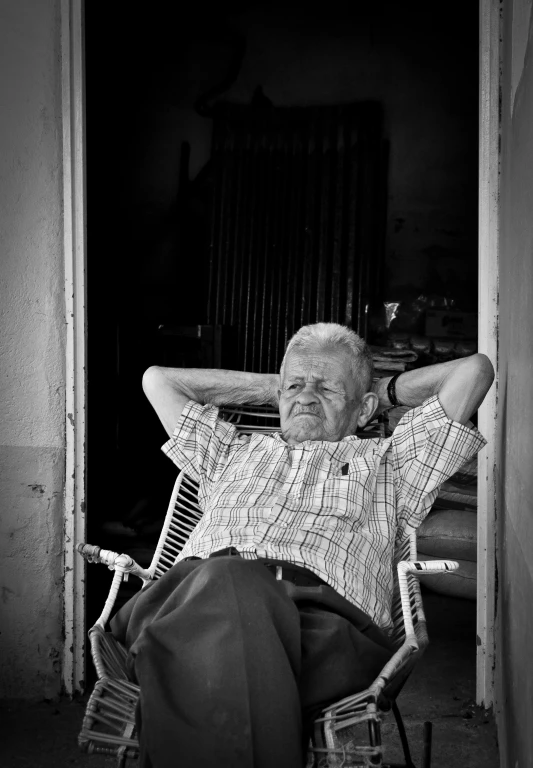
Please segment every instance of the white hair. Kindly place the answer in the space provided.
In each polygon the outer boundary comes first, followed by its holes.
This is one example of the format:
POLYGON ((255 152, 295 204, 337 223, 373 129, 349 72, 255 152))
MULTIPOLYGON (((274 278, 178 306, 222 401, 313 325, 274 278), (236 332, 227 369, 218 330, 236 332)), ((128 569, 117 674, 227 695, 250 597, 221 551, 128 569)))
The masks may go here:
POLYGON ((305 350, 318 347, 326 348, 341 347, 350 353, 351 361, 351 367, 354 377, 359 383, 363 394, 369 391, 372 385, 373 361, 370 349, 363 338, 347 327, 336 323, 329 323, 321 322, 315 324, 304 326, 297 331, 289 341, 280 368, 280 378, 283 380, 286 361, 288 354, 292 351, 300 349, 305 350))

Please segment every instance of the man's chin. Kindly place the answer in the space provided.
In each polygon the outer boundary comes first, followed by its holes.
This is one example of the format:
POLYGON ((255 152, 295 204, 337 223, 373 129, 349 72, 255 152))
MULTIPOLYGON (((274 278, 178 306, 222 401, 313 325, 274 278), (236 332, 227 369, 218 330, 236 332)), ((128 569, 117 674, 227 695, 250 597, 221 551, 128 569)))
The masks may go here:
POLYGON ((284 437, 289 444, 293 442, 297 443, 309 440, 323 440, 325 439, 321 422, 320 422, 314 417, 307 418, 299 417, 296 422, 290 425, 289 429, 285 432, 284 437))

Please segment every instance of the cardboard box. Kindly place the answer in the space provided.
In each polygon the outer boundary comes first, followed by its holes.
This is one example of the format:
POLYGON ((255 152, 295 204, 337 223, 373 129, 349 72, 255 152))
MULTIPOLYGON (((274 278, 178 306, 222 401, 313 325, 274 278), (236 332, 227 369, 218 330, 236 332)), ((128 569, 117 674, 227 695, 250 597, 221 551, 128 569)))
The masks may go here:
POLYGON ((444 309, 427 309, 426 316, 425 335, 432 337, 450 338, 463 339, 474 339, 477 337, 478 325, 477 313, 470 313, 444 309))

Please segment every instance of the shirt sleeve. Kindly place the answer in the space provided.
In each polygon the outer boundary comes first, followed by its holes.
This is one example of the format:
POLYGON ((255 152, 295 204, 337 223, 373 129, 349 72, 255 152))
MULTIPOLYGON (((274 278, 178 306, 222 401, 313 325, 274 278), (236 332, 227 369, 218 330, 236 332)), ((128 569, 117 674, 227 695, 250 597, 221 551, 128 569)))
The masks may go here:
POLYGON ((185 406, 175 428, 172 436, 162 447, 163 452, 172 460, 174 464, 195 480, 200 483, 203 492, 208 495, 213 482, 224 468, 226 464, 233 454, 248 438, 239 434, 233 425, 219 418, 219 411, 217 407, 209 405, 202 405, 190 400, 185 406))
POLYGON ((393 472, 396 496, 397 521, 400 532, 408 527, 417 528, 425 518, 437 496, 440 485, 450 477, 464 464, 473 458, 487 442, 473 425, 466 426, 448 418, 437 396, 433 396, 418 407, 407 412, 398 424, 392 435, 392 450, 393 472))

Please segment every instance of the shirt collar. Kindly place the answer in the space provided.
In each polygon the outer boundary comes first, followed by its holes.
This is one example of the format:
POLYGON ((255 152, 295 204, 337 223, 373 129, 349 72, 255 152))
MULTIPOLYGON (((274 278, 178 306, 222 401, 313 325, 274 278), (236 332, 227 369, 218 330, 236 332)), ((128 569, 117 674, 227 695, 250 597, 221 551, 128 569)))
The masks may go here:
MULTIPOLYGON (((346 443, 360 442, 362 439, 355 435, 349 435, 339 441, 327 441, 309 440, 296 444, 299 445, 305 446, 310 444, 317 445, 319 444, 324 445, 336 445, 346 443)), ((289 447, 287 443, 280 433, 276 432, 277 433, 271 433, 270 437, 278 444, 289 447)))

